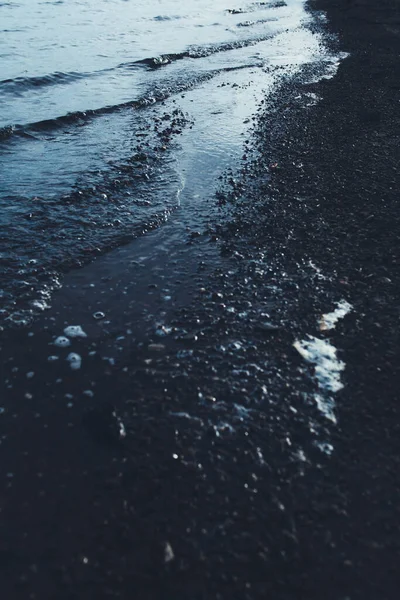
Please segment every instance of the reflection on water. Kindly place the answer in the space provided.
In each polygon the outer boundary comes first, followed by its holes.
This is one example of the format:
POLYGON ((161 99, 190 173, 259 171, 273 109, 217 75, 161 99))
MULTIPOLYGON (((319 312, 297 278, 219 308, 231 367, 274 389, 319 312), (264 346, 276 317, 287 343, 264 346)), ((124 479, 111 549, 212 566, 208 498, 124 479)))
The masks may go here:
POLYGON ((60 272, 161 225, 180 203, 182 189, 190 190, 191 180, 201 181, 203 199, 212 196, 220 172, 237 162, 243 152, 242 144, 258 102, 286 76, 308 62, 324 60, 329 68, 335 60, 326 54, 320 36, 306 27, 312 16, 305 13, 302 0, 266 3, 199 0, 182 4, 176 0, 155 3, 113 0, 70 2, 23 1, 1 4, 0 71, 0 238, 3 262, 1 292, 2 320, 14 315, 17 322, 23 310, 47 306, 52 285, 58 285, 60 272))

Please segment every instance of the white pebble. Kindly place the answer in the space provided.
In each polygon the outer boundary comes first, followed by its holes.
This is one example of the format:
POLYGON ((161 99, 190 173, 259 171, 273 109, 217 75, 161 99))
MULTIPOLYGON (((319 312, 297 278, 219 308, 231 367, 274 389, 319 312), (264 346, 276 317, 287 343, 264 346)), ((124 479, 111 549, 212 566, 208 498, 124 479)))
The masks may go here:
POLYGON ((81 368, 82 360, 81 356, 75 353, 71 353, 67 356, 67 360, 70 364, 71 369, 76 370, 80 369, 81 368))
POLYGON ((87 335, 79 325, 73 325, 66 327, 64 330, 65 335, 73 338, 76 337, 80 337, 84 338, 88 336, 87 335))
POLYGON ((55 345, 61 348, 65 348, 71 345, 71 341, 66 337, 62 336, 58 336, 54 342, 54 346, 55 345))
POLYGON ((27 378, 30 379, 34 377, 34 372, 28 372, 26 375, 27 378))
POLYGON ((49 362, 53 362, 59 359, 59 357, 55 355, 52 355, 48 357, 48 360, 49 362))
POLYGON ((100 320, 105 318, 105 313, 101 311, 98 311, 94 313, 93 316, 96 320, 100 320))
POLYGON ((170 543, 166 542, 165 544, 164 553, 164 559, 165 563, 168 563, 174 560, 175 556, 174 552, 170 543))

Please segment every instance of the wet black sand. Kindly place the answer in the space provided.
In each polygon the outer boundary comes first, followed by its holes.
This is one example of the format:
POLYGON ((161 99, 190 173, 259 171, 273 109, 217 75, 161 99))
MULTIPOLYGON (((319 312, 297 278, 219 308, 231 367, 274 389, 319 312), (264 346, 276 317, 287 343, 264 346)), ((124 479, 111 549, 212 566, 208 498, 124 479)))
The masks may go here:
POLYGON ((191 235, 183 256, 165 257, 159 276, 140 275, 141 286, 149 294, 132 306, 121 300, 129 278, 122 268, 120 289, 108 301, 121 308, 118 326, 89 321, 108 276, 94 292, 67 290, 56 297, 53 310, 33 327, 34 336, 5 333, 1 424, 0 577, 5 599, 42 598, 194 598, 387 599, 398 598, 400 458, 398 388, 399 254, 398 171, 400 3, 392 2, 314 0, 312 7, 328 10, 332 29, 340 34, 340 48, 351 53, 333 80, 308 85, 309 72, 283 86, 266 111, 262 107, 255 123, 254 146, 258 152, 243 159, 243 171, 221 185, 219 223, 211 222, 209 235, 191 235), (336 395, 338 426, 323 420, 309 399, 316 388, 312 373, 292 347, 293 341, 318 332, 318 319, 344 297, 355 307, 330 336, 347 366, 342 377, 346 387, 336 395), (48 344, 74 316, 83 304, 78 320, 90 336, 73 344, 85 360, 82 370, 73 373, 60 363, 50 367, 46 357, 55 351, 48 344), (173 305, 162 318, 174 329, 169 336, 158 337, 142 315, 163 313, 162 286, 172 289, 173 305), (134 343, 124 345, 112 361, 89 355, 95 341, 100 355, 114 358, 116 331, 123 323, 136 328, 134 343), (322 453, 316 443, 332 443, 333 454, 322 453), (322 96, 322 101, 310 107, 310 92, 322 96))

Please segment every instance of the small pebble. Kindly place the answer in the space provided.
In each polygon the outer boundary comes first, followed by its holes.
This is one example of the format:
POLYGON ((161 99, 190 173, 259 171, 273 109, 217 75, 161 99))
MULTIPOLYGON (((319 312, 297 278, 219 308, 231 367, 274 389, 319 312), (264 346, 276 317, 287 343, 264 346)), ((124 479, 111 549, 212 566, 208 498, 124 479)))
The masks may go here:
POLYGON ((172 328, 168 326, 163 326, 165 325, 158 327, 155 332, 156 335, 161 337, 169 335, 172 331, 172 328))
POLYGON ((64 333, 65 335, 73 338, 76 337, 81 337, 86 339, 87 335, 79 325, 73 325, 69 326, 64 329, 64 333))
POLYGON ((70 346, 71 342, 68 338, 63 336, 58 336, 54 342, 54 346, 55 345, 61 348, 65 348, 69 346, 70 346))
POLYGON ((105 317, 105 313, 100 311, 98 311, 93 314, 94 319, 99 320, 104 319, 105 317))
POLYGON ((82 362, 81 356, 75 353, 71 353, 67 356, 67 360, 70 364, 71 369, 74 370, 78 370, 81 368, 82 362))
POLYGON ((171 545, 167 542, 165 543, 164 554, 164 559, 165 563, 168 563, 174 560, 175 556, 171 545))
POLYGON ((150 351, 161 352, 165 350, 165 345, 163 344, 159 344, 153 343, 155 344, 149 344, 148 346, 148 350, 150 351))

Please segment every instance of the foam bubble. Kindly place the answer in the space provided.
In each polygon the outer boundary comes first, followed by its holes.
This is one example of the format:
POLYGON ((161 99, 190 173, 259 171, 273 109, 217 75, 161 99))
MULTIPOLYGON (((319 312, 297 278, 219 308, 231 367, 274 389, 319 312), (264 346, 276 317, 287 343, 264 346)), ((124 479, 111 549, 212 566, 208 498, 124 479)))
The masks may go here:
POLYGON ((341 301, 337 303, 337 308, 333 312, 322 315, 320 322, 320 330, 323 331, 334 329, 338 321, 346 316, 352 309, 352 305, 345 300, 341 300, 341 301))
POLYGON ((336 392, 343 388, 340 378, 341 371, 345 369, 345 364, 337 358, 337 349, 327 340, 321 340, 309 335, 307 340, 297 341, 293 344, 295 348, 307 362, 314 364, 315 368, 315 374, 320 388, 332 392, 336 392))

